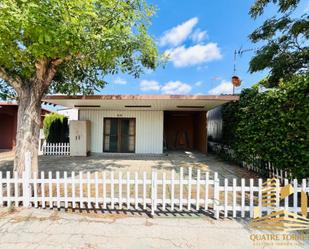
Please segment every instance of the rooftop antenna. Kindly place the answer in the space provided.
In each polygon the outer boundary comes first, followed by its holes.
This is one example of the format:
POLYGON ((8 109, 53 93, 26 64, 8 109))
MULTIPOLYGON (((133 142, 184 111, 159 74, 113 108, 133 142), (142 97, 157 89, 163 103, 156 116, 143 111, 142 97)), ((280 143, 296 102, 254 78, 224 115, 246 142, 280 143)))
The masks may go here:
POLYGON ((243 54, 249 52, 257 50, 252 48, 248 49, 242 49, 242 45, 237 51, 235 48, 234 52, 233 75, 231 79, 231 81, 233 85, 233 96, 235 93, 235 88, 240 86, 242 81, 236 74, 236 64, 237 56, 241 57, 243 54))

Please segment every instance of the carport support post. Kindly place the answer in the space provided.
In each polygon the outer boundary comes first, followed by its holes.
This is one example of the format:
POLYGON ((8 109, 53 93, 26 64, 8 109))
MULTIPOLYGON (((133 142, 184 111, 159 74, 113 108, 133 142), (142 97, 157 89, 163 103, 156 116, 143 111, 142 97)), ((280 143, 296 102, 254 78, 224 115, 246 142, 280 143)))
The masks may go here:
POLYGON ((25 165, 25 169, 23 172, 23 186, 22 184, 23 190, 23 207, 27 207, 26 208, 30 207, 31 185, 30 187, 31 166, 31 154, 28 150, 25 154, 25 162, 24 160, 25 165))

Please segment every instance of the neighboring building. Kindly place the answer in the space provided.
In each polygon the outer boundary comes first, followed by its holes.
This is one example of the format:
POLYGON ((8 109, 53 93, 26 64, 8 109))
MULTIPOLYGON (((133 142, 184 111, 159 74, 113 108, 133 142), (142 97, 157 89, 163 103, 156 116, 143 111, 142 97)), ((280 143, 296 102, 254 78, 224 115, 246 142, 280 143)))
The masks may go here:
MULTIPOLYGON (((5 149, 5 150, 9 149, 9 150, 14 148, 16 144, 16 139, 17 119, 18 105, 15 103, 0 103, 0 149, 5 149)), ((41 117, 41 125, 43 124, 43 120, 45 115, 51 112, 42 108, 41 117)))
POLYGON ((44 102, 65 106, 69 108, 75 108, 79 110, 78 120, 90 120, 91 152, 98 153, 110 152, 127 153, 142 153, 159 154, 163 153, 164 149, 173 150, 197 150, 204 153, 207 153, 207 124, 206 115, 207 111, 227 102, 238 100, 238 96, 209 96, 161 95, 104 95, 82 96, 54 96, 45 96, 44 102))
POLYGON ((208 111, 207 115, 208 127, 207 125, 208 140, 212 142, 221 142, 222 136, 222 127, 223 123, 222 116, 222 106, 219 106, 215 108, 209 111, 208 111))
POLYGON ((66 108, 62 109, 58 109, 57 112, 58 113, 63 115, 67 117, 68 119, 68 121, 74 120, 78 120, 78 116, 79 114, 78 109, 74 108, 66 108))

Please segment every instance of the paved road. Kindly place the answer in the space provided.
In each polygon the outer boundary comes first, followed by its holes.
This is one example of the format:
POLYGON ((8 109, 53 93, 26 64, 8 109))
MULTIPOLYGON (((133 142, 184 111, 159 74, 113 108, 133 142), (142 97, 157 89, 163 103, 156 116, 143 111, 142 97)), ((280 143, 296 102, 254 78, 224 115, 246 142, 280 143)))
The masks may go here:
POLYGON ((164 249, 183 248, 198 249, 202 248, 213 249, 240 249, 244 248, 248 249, 253 248, 257 249, 272 248, 299 248, 297 247, 268 247, 254 246, 253 241, 250 240, 250 236, 253 232, 247 229, 247 225, 233 220, 224 220, 216 221, 209 217, 197 218, 173 218, 169 217, 152 219, 145 216, 134 217, 130 217, 122 215, 111 215, 100 217, 93 215, 68 214, 61 211, 56 211, 37 209, 24 209, 9 212, 8 209, 0 209, 0 249, 37 248, 43 249, 56 248, 68 248, 91 249, 102 248, 106 249, 119 248, 132 248, 136 249, 153 248, 164 249))

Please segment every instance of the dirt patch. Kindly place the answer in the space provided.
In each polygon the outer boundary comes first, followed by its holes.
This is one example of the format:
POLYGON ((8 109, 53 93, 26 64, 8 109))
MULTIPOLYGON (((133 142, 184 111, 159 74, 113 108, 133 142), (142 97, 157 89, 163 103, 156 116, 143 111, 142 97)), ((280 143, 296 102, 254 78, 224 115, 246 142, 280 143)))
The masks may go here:
POLYGON ((52 214, 46 217, 41 217, 33 216, 31 212, 29 215, 23 216, 22 215, 14 216, 12 223, 17 223, 29 221, 44 221, 48 220, 55 221, 60 219, 59 213, 54 211, 54 212, 50 213, 52 214))
POLYGON ((117 219, 128 218, 128 215, 123 213, 104 213, 91 210, 92 211, 83 211, 77 210, 79 211, 74 211, 71 209, 69 209, 64 213, 68 214, 72 214, 84 217, 93 218, 97 218, 112 219, 111 221, 103 222, 106 223, 110 223, 108 224, 114 223, 117 219))
POLYGON ((12 214, 17 213, 21 210, 20 208, 16 208, 13 206, 10 207, 5 209, 6 210, 0 211, 0 218, 2 218, 8 216, 12 214))

